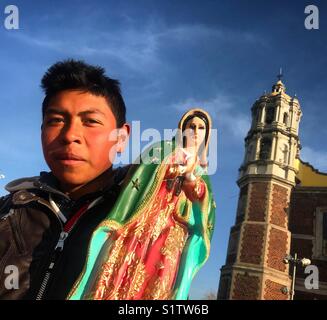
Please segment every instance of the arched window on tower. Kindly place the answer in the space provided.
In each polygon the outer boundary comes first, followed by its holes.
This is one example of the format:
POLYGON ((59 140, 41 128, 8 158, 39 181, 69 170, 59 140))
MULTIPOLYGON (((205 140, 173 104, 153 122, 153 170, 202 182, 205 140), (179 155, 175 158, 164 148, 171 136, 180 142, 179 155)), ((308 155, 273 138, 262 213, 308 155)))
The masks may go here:
POLYGON ((266 121, 265 119, 266 124, 271 124, 274 120, 275 109, 273 107, 269 107, 266 112, 266 121))
POLYGON ((270 157, 270 155, 272 143, 271 139, 267 138, 263 138, 261 141, 260 147, 260 151, 259 158, 261 160, 268 160, 270 157))
POLYGON ((288 125, 288 121, 289 117, 287 112, 285 112, 283 116, 283 122, 287 127, 288 125))

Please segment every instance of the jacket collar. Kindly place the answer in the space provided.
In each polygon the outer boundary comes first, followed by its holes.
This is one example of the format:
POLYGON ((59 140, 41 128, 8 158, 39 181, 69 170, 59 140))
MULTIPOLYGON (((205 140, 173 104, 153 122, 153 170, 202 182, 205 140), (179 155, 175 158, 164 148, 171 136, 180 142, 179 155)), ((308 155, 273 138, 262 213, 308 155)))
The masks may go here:
POLYGON ((67 195, 57 189, 57 182, 55 177, 50 173, 45 172, 41 172, 39 176, 24 178, 18 179, 11 182, 6 185, 5 188, 8 192, 13 193, 24 190, 32 190, 32 189, 36 190, 45 191, 44 192, 57 194, 66 198, 69 199, 67 195))
MULTIPOLYGON (((54 175, 50 172, 46 172, 42 171, 39 176, 30 177, 17 179, 12 181, 5 186, 6 190, 11 193, 15 193, 18 191, 42 191, 42 192, 54 194, 67 199, 67 200, 71 200, 69 196, 59 190, 59 185, 58 181, 54 175)), ((126 174, 130 167, 130 165, 113 169, 114 179, 114 185, 121 185, 123 181, 126 174)), ((102 190, 101 190, 91 195, 86 195, 82 198, 91 196, 92 198, 95 194, 99 195, 104 194, 112 188, 112 185, 109 185, 102 190)))

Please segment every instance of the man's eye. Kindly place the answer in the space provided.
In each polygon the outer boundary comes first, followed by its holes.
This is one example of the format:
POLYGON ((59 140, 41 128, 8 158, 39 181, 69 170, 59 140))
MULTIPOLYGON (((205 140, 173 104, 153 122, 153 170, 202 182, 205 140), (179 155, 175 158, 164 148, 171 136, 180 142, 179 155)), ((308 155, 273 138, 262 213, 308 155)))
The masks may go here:
POLYGON ((53 124, 57 124, 64 121, 63 120, 62 118, 51 118, 47 120, 46 123, 47 124, 51 124, 49 125, 53 124))
POLYGON ((98 122, 98 120, 89 118, 90 119, 86 119, 85 118, 84 123, 91 124, 101 124, 99 120, 98 122))

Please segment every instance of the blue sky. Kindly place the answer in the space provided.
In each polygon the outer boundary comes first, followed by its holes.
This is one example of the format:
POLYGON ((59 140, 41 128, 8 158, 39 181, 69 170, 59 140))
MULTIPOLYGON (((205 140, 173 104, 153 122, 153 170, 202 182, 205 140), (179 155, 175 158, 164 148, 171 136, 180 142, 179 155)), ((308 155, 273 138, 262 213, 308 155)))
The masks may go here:
POLYGON ((0 173, 5 174, 5 179, 0 180, 0 195, 5 193, 3 186, 10 181, 19 177, 38 175, 41 170, 48 170, 42 156, 40 141, 41 105, 43 95, 40 88, 40 79, 48 67, 56 61, 70 57, 80 59, 105 67, 108 75, 121 81, 123 93, 128 110, 127 115, 128 121, 141 120, 141 129, 155 128, 162 132, 164 128, 174 128, 184 111, 189 107, 200 106, 211 113, 214 126, 218 131, 218 172, 211 178, 217 206, 216 223, 210 258, 193 282, 190 298, 200 299, 209 291, 217 292, 220 266, 224 265, 230 226, 233 226, 239 189, 235 183, 244 152, 244 138, 250 125, 250 109, 255 100, 265 91, 270 91, 280 67, 284 70, 284 82, 290 95, 297 94, 303 111, 300 133, 302 147, 301 157, 319 169, 327 171, 326 123, 327 79, 327 4, 322 1, 237 0, 213 1, 143 1, 60 1, 6 1, 0 0, 0 100, 1 114, 0 137, 0 173), (16 4, 20 11, 20 30, 6 30, 1 20, 5 20, 4 7, 10 4, 16 4), (316 4, 320 11, 320 29, 308 31, 304 27, 304 7, 310 4, 316 4))

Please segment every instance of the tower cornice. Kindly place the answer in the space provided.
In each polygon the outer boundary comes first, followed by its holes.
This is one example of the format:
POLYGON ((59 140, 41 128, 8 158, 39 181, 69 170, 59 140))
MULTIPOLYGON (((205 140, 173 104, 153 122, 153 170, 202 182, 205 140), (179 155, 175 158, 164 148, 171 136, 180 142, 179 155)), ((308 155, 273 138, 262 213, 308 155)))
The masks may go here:
POLYGON ((261 134, 261 135, 268 134, 280 133, 286 136, 294 138, 298 143, 300 140, 298 135, 287 130, 284 130, 280 128, 271 126, 270 128, 264 127, 263 128, 261 127, 253 129, 250 130, 244 140, 247 142, 252 139, 254 135, 261 134))
POLYGON ((274 180, 289 186, 292 187, 296 186, 295 182, 292 182, 286 179, 284 179, 276 175, 270 174, 247 174, 237 180, 237 185, 240 187, 251 182, 256 182, 261 181, 268 182, 274 180))

